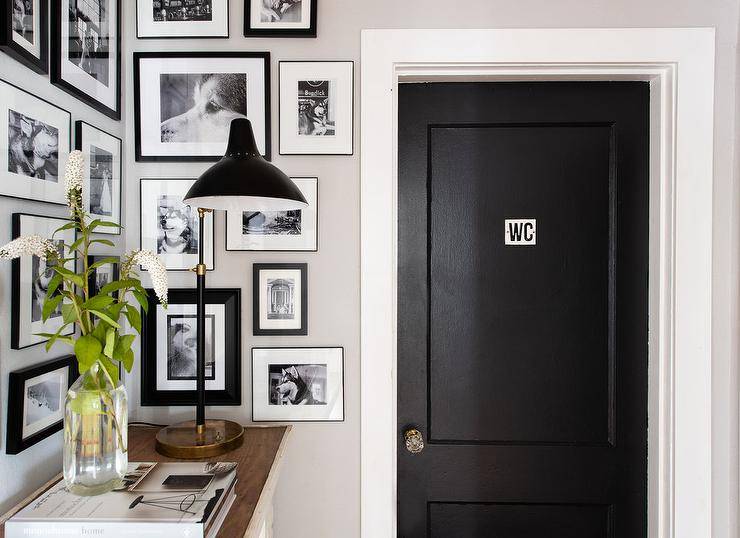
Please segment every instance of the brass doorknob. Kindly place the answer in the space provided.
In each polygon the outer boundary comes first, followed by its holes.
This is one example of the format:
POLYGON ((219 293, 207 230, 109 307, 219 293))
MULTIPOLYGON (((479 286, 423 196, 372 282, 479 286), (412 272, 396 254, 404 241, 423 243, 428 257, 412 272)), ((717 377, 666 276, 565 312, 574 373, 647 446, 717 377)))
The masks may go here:
POLYGON ((421 432, 414 428, 408 430, 404 432, 405 444, 406 448, 409 452, 413 454, 417 454, 423 451, 424 447, 424 441, 421 432))

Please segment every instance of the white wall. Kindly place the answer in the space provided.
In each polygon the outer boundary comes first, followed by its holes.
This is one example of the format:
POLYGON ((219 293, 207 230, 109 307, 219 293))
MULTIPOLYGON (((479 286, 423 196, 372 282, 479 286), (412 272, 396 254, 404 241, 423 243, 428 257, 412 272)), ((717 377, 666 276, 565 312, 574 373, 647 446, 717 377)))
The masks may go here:
MULTIPOLYGON (((736 100, 740 98, 737 77, 738 0, 519 0, 489 0, 404 2, 397 0, 320 0, 318 39, 246 39, 242 37, 243 0, 231 0, 231 38, 227 40, 135 40, 134 0, 124 3, 124 82, 126 89, 124 112, 126 154, 124 211, 129 249, 139 245, 139 177, 196 177, 208 164, 167 163, 163 164, 134 163, 131 51, 160 50, 269 50, 272 54, 273 148, 277 148, 277 61, 281 59, 359 59, 361 28, 405 27, 456 28, 491 27, 590 27, 713 26, 717 28, 715 149, 714 314, 713 368, 714 386, 714 538, 736 537, 738 418, 737 410, 738 250, 739 216, 735 126, 738 115, 736 100)), ((276 498, 275 529, 277 538, 296 536, 343 538, 359 536, 359 149, 356 144, 354 156, 319 157, 275 156, 272 161, 291 175, 319 176, 320 229, 319 253, 270 253, 224 252, 223 215, 216 217, 216 271, 209 274, 209 286, 240 286, 243 291, 243 406, 213 409, 211 414, 248 422, 250 409, 249 349, 255 345, 344 345, 346 354, 346 422, 339 424, 296 424, 276 498), (305 261, 309 263, 310 335, 306 337, 251 337, 251 266, 252 262, 305 261)), ((17 456, 0 455, 0 509, 5 508, 57 471, 60 463, 58 435, 17 456)), ((1 77, 27 87, 73 111, 73 115, 117 134, 122 125, 108 120, 50 86, 48 82, 0 54, 1 77)), ((8 372, 42 358, 43 350, 9 352, 9 273, 0 269, 0 405, 4 422, 8 372)), ((138 371, 127 380, 133 405, 131 413, 141 420, 168 422, 191 416, 187 409, 138 408, 138 371)), ((9 236, 11 211, 48 211, 48 206, 0 198, 0 239, 9 236)), ((192 276, 172 273, 172 286, 193 286, 192 276)), ((359 136, 359 101, 355 111, 356 129, 359 136)), ((356 66, 356 91, 359 87, 359 62, 356 66)))

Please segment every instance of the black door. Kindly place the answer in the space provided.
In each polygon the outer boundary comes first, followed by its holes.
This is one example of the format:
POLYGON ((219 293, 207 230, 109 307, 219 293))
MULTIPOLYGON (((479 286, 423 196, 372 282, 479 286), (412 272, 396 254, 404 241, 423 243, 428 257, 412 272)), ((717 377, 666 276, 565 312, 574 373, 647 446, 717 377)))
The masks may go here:
POLYGON ((647 83, 476 83, 402 84, 399 89, 398 398, 398 535, 402 537, 571 538, 639 538, 647 536, 648 162, 649 90, 647 83), (416 428, 423 437, 424 449, 415 455, 406 448, 404 432, 416 428))

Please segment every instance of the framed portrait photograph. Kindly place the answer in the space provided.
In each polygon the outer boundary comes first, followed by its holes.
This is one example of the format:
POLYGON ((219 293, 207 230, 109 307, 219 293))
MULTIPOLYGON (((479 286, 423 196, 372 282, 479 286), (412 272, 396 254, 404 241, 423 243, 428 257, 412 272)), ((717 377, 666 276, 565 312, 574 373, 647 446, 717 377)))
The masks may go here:
MULTIPOLYGON (((83 121, 76 121, 76 148, 84 153, 86 167, 83 182, 83 188, 85 208, 91 218, 109 221, 121 224, 122 159, 122 140, 83 121)), ((98 227, 96 233, 120 235, 122 229, 110 227, 98 227)))
POLYGON ((6 437, 6 454, 19 454, 19 453, 57 432, 63 430, 64 404, 67 391, 78 376, 77 361, 75 355, 70 355, 9 373, 8 400, 8 421, 6 437))
MULTIPOLYGON (((176 178, 142 178, 140 182, 140 219, 141 248, 150 250, 160 256, 168 270, 177 271, 188 271, 197 265, 201 241, 197 208, 193 208, 183 202, 186 194, 196 179, 176 178)), ((204 258, 208 270, 214 270, 214 235, 213 212, 205 215, 204 232, 206 240, 204 258)))
POLYGON ((253 268, 253 332, 254 336, 273 335, 280 336, 301 335, 308 335, 308 292, 307 263, 276 263, 268 264, 254 263, 253 268))
POLYGON ((354 61, 327 61, 315 62, 293 61, 280 61, 279 68, 280 155, 351 155, 353 151, 353 129, 354 61))
MULTIPOLYGON (((170 405, 196 405, 197 328, 196 305, 197 293, 195 289, 170 289, 167 310, 160 304, 152 290, 148 290, 149 304, 148 314, 143 312, 142 337, 141 396, 143 405, 149 406, 170 405)), ((206 405, 241 405, 241 310, 239 289, 207 289, 205 293, 206 308, 205 339, 206 379, 206 405)))
POLYGON ((51 63, 51 82, 100 112, 116 120, 121 119, 121 0, 56 0, 52 2, 52 44, 54 52, 51 63))
POLYGON ((245 10, 244 33, 245 37, 302 37, 315 38, 317 34, 317 0, 245 0, 245 10))
MULTIPOLYGON (((36 256, 23 256, 12 261, 11 332, 11 349, 21 349, 46 342, 48 338, 36 335, 40 333, 54 333, 63 325, 61 304, 51 314, 45 323, 42 318, 42 310, 50 282, 54 274, 51 260, 42 260, 36 256)), ((60 255, 69 257, 69 252, 64 251, 63 244, 70 245, 75 241, 75 229, 69 229, 54 233, 60 227, 69 222, 65 219, 20 213, 13 213, 12 218, 12 233, 14 239, 22 235, 38 235, 45 238, 52 238, 60 255)), ((69 261, 64 265, 72 271, 75 267, 75 261, 69 261)), ((74 332, 74 326, 70 326, 64 336, 71 336, 74 332)))
POLYGON ((313 421, 334 422, 344 421, 344 349, 340 347, 311 347, 265 348, 257 347, 252 349, 252 420, 257 423, 270 421, 287 422, 313 421))
POLYGON ((221 159, 225 152, 232 120, 246 117, 251 121, 256 141, 263 156, 270 159, 270 53, 232 52, 158 52, 154 53, 134 53, 135 130, 136 134, 136 161, 216 161, 221 159))
POLYGON ((226 251, 317 251, 318 225, 318 179, 314 177, 293 177, 292 179, 299 188, 308 202, 308 208, 289 211, 251 211, 247 208, 243 211, 226 211, 226 251))
POLYGON ((180 0, 136 0, 137 18, 137 38, 229 38, 229 0, 188 0, 184 2, 180 0))
MULTIPOLYGON (((106 263, 93 269, 88 278, 88 286, 91 296, 97 295, 104 286, 119 279, 120 271, 120 257, 116 256, 96 255, 90 255, 88 258, 88 267, 92 267, 95 264, 109 258, 115 258, 119 262, 111 263, 106 263)), ((118 291, 114 291, 112 295, 117 298, 118 296, 118 291)))
POLYGON ((30 200, 66 205, 66 196, 64 190, 63 172, 71 146, 71 117, 70 113, 15 86, 0 80, 0 118, 5 118, 6 124, 0 131, 0 195, 30 200))
POLYGON ((48 71, 48 5, 47 0, 5 0, 4 7, 0 7, 0 50, 37 72, 45 75, 48 71))

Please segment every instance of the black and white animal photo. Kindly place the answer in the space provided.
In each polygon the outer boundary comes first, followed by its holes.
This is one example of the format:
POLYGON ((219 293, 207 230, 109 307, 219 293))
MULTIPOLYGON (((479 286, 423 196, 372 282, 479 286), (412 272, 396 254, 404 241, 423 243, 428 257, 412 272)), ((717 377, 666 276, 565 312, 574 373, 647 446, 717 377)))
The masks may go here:
MULTIPOLYGON (((167 352, 167 380, 196 380, 197 369, 197 321, 195 315, 167 315, 167 322, 168 343, 167 352)), ((205 353, 205 377, 210 380, 215 379, 215 344, 214 337, 215 315, 206 315, 205 353)))
POLYGON ((184 204, 182 197, 174 195, 160 195, 158 206, 159 210, 157 226, 157 254, 197 254, 199 239, 195 213, 188 205, 184 204))
MULTIPOLYGON (((32 271, 31 280, 31 322, 42 322, 42 317, 43 305, 48 294, 49 285, 55 273, 53 269, 53 263, 49 260, 43 260, 36 256, 32 256, 32 260, 31 267, 32 271)), ((55 318, 61 316, 61 303, 48 317, 55 318)), ((56 241, 57 247, 60 257, 64 255, 63 241, 56 241)), ((55 295, 59 294, 56 290, 55 295)))
POLYGON ((25 425, 30 426, 46 418, 59 412, 61 404, 61 377, 55 377, 27 386, 26 391, 26 406, 25 425))
POLYGON ((242 231, 243 235, 301 235, 301 230, 302 210, 293 210, 290 211, 243 212, 242 219, 242 231))
POLYGON ((18 112, 11 109, 8 113, 8 171, 14 173, 53 182, 58 182, 59 164, 59 132, 57 128, 18 112))
POLYGON ((28 42, 34 44, 34 26, 33 22, 34 12, 34 0, 12 0, 12 25, 13 31, 28 42))
POLYGON ((109 0, 69 0, 69 50, 68 55, 69 61, 81 69, 106 87, 110 84, 109 62, 110 46, 110 27, 111 17, 109 0))
POLYGON ((270 405, 326 405, 327 375, 327 364, 297 364, 293 365, 271 364, 269 368, 269 378, 270 388, 269 395, 270 405))
POLYGON ((298 80, 298 134, 305 136, 332 136, 336 134, 335 120, 331 115, 331 81, 308 81, 298 80))
POLYGON ((228 137, 231 121, 237 118, 247 118, 247 75, 243 73, 224 73, 190 74, 160 74, 161 143, 190 142, 225 142, 228 137))
POLYGON ((153 20, 156 22, 171 22, 212 21, 212 0, 153 0, 153 20))
POLYGON ((261 3, 261 14, 260 19, 262 23, 279 22, 291 22, 293 23, 302 21, 302 0, 259 0, 261 3))
POLYGON ((267 279, 267 320, 291 320, 295 319, 295 296, 296 292, 295 279, 291 278, 280 278, 276 279, 267 279))
POLYGON ((90 151, 89 173, 90 179, 90 212, 97 215, 108 216, 112 216, 113 206, 113 154, 103 149, 97 147, 93 145, 90 151))

